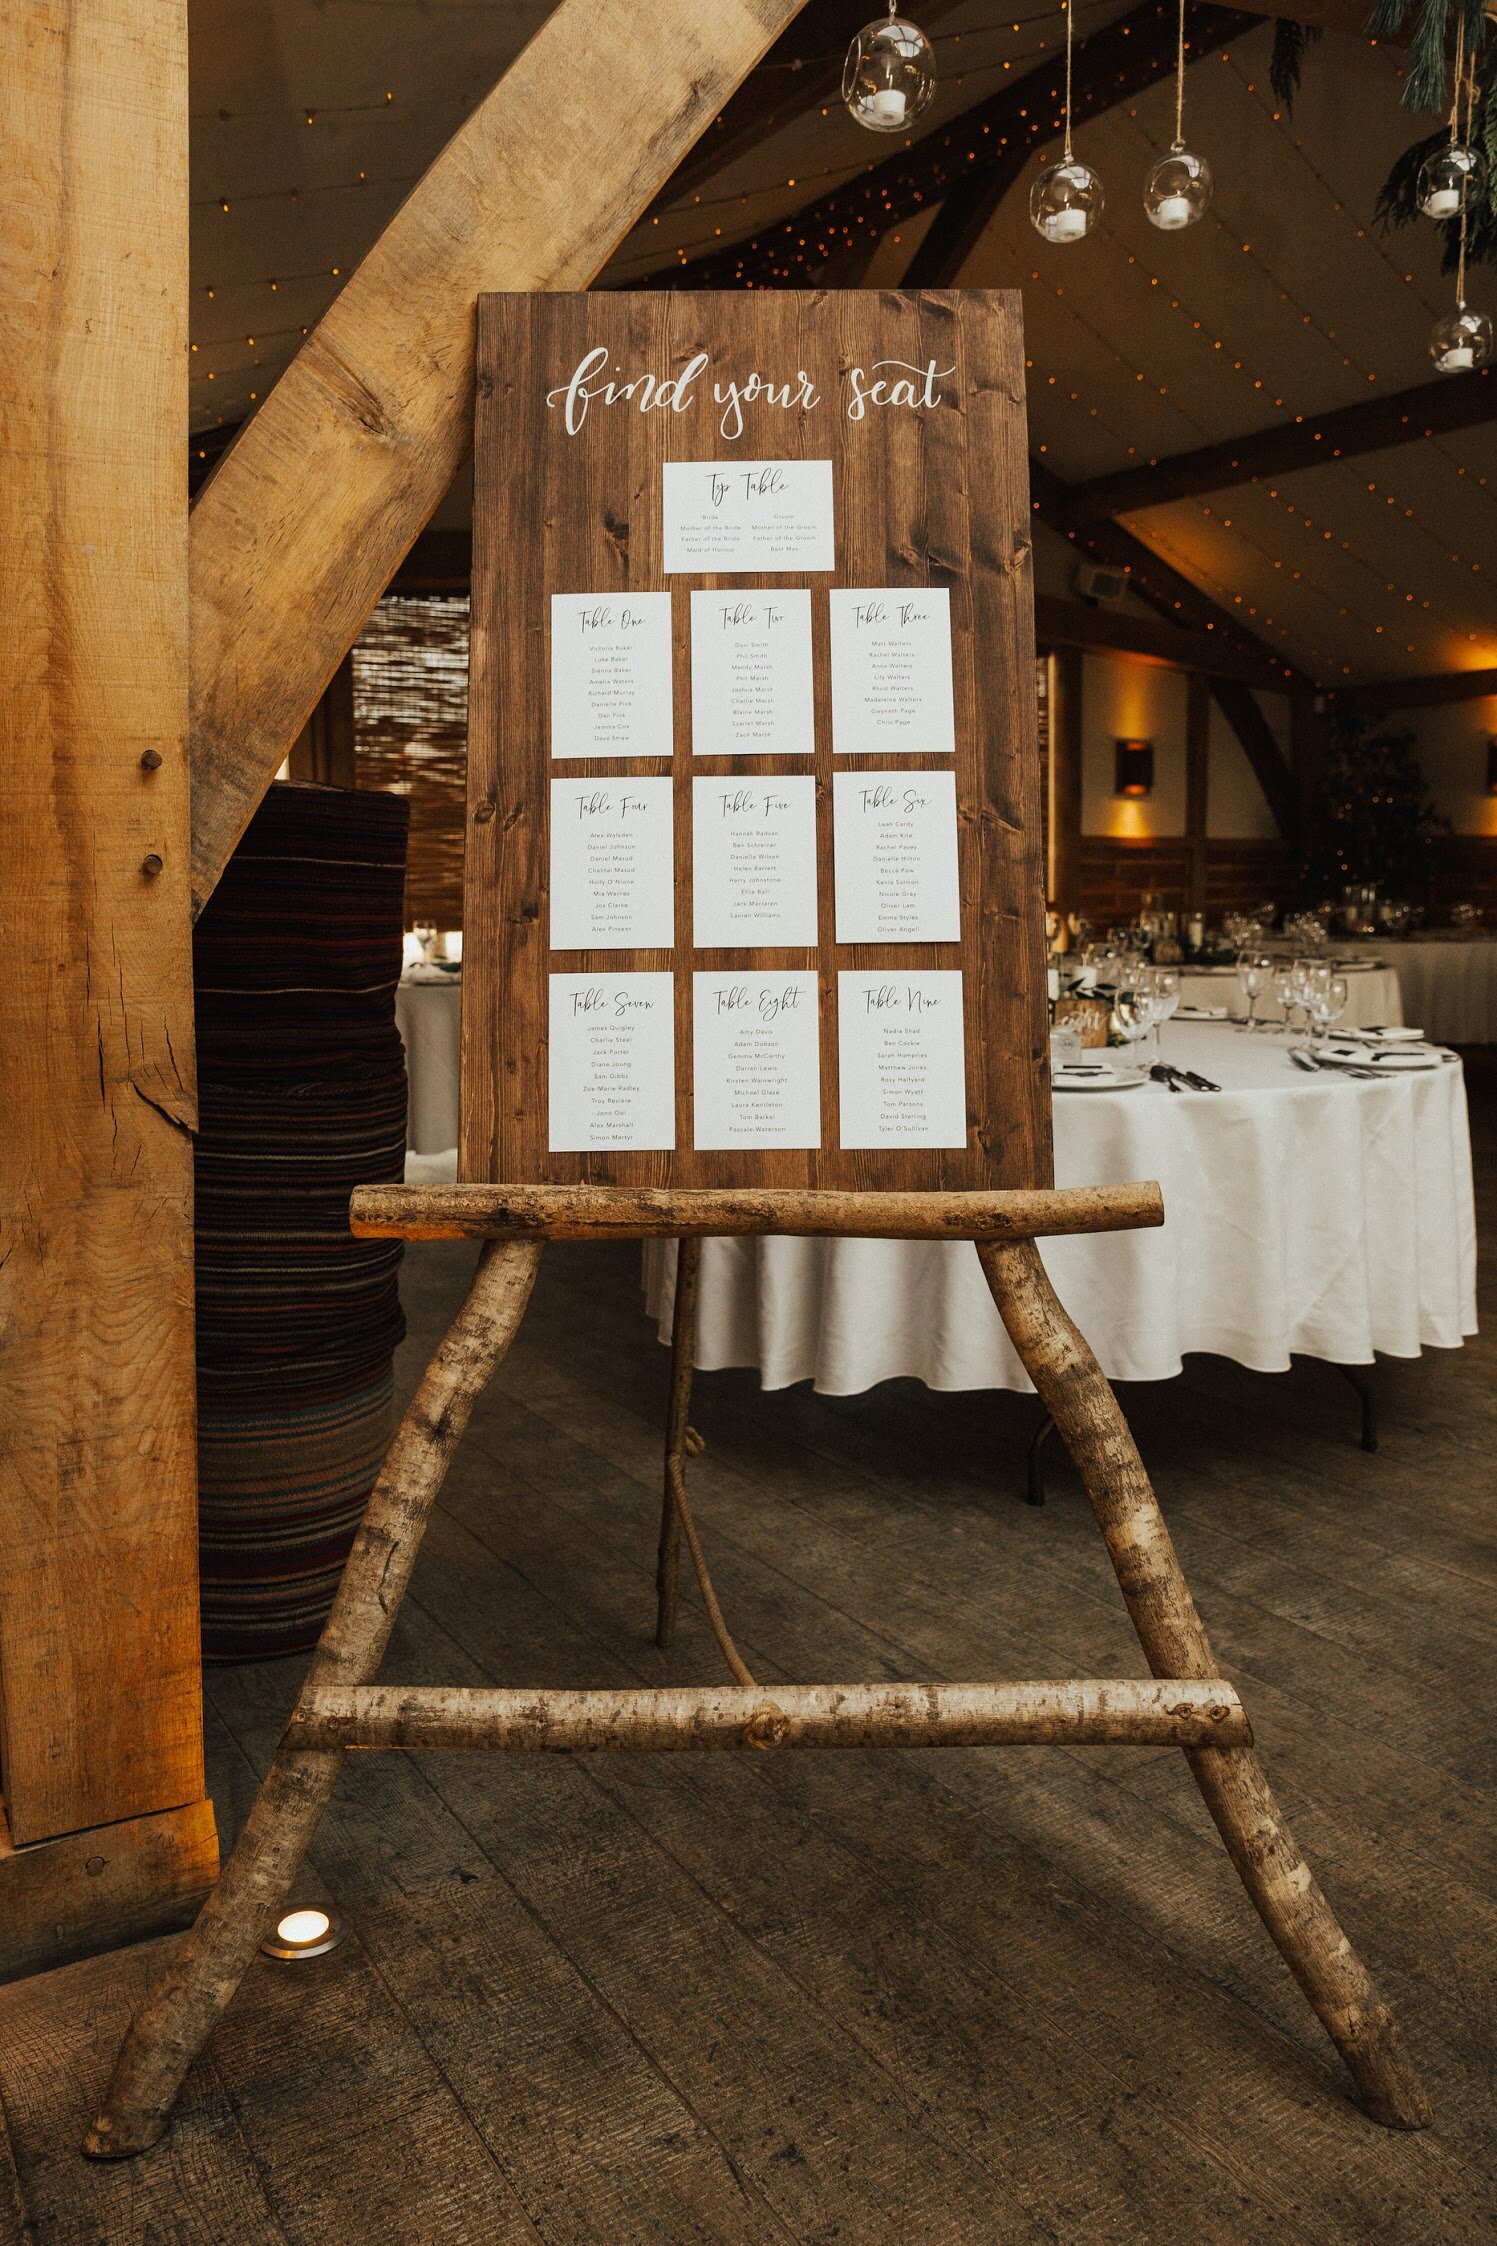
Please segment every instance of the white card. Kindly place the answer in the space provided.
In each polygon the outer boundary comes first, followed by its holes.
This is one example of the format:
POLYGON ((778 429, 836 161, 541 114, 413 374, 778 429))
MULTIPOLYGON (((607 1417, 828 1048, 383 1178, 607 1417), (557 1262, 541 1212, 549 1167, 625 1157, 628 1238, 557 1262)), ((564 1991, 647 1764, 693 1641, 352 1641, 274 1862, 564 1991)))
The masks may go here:
POLYGON ((669 777, 551 780, 549 943, 552 950, 669 949, 675 941, 672 782, 669 777))
POLYGON ((820 1146, 818 975, 697 972, 694 976, 694 1145, 701 1150, 737 1147, 806 1149, 820 1146))
POLYGON ((809 757, 815 754, 810 591, 792 588, 765 592, 691 592, 692 744, 695 755, 777 754, 809 757))
POLYGON ((698 775, 693 778, 693 863, 694 943, 698 948, 799 947, 816 945, 818 930, 814 776, 804 775, 744 779, 698 775))
POLYGON ((672 1150, 675 1144, 674 1079, 674 978, 668 971, 610 977, 552 974, 549 979, 549 1146, 551 1151, 628 1150, 672 1150))
POLYGON ((955 754, 949 594, 946 589, 884 589, 833 589, 830 593, 833 743, 836 755, 860 755, 885 751, 955 754))
POLYGON ((665 573, 701 573, 785 570, 829 571, 836 565, 831 461, 722 461, 668 462, 663 465, 663 544, 665 573))
POLYGON ((923 972, 838 973, 841 1144, 844 1148, 913 1147, 961 1148, 967 1145, 962 973, 958 969, 923 972))
POLYGON ((841 944, 891 942, 957 942, 961 936, 955 777, 951 770, 837 771, 833 777, 836 940, 841 944))
POLYGON ((671 597, 666 591, 623 596, 610 594, 553 594, 551 598, 551 751, 553 758, 667 756, 673 755, 671 597))

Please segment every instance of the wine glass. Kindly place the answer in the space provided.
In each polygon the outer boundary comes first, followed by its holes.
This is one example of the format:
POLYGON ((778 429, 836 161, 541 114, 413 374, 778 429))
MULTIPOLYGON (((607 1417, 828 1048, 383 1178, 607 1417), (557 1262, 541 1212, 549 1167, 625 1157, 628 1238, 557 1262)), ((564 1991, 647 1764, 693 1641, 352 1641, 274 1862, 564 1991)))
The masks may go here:
POLYGON ((1252 950, 1246 950, 1239 957, 1237 963, 1237 980, 1249 1007, 1243 1026, 1250 1033, 1259 1027, 1256 1017, 1256 1003, 1268 984, 1274 968, 1274 961, 1267 956, 1252 950))
POLYGON ((1134 1071, 1142 1071, 1147 1065, 1138 1049, 1141 1041, 1147 1036, 1156 1019, 1154 996, 1147 971, 1135 967, 1133 971, 1120 974, 1113 998, 1113 1016, 1128 1045, 1134 1071))
POLYGON ((435 921, 426 918, 412 920, 412 931, 420 947, 423 961, 430 963, 433 957, 438 930, 435 921))
POLYGON ((1164 1023, 1173 1017, 1181 999, 1181 976, 1178 968, 1166 965, 1152 968, 1149 975, 1149 988, 1152 999, 1153 1056, 1156 1064, 1162 1059, 1160 1031, 1164 1023))
POLYGON ((1345 975, 1333 974, 1328 969, 1323 975, 1317 972, 1308 1001, 1309 1011, 1313 1019, 1314 1031, 1322 1042, 1328 1035, 1330 1026, 1344 1014, 1348 1001, 1349 986, 1345 975))
POLYGON ((1299 987, 1296 977, 1297 960, 1280 960, 1275 967, 1272 980, 1273 996, 1283 1011, 1285 1032, 1293 1036, 1293 1014, 1300 1003, 1299 987))

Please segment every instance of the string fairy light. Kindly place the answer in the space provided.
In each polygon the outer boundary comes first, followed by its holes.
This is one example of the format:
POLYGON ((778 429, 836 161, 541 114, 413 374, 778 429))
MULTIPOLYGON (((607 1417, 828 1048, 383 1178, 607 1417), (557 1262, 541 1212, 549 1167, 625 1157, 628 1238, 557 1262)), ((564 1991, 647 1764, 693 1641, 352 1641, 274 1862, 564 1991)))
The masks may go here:
POLYGON ((1064 142, 1061 158, 1041 171, 1032 186, 1029 206, 1032 225, 1046 240, 1060 245, 1083 239, 1100 217, 1106 201, 1102 182, 1093 168, 1075 156, 1073 146, 1073 9, 1070 0, 1062 0, 1065 28, 1064 142))

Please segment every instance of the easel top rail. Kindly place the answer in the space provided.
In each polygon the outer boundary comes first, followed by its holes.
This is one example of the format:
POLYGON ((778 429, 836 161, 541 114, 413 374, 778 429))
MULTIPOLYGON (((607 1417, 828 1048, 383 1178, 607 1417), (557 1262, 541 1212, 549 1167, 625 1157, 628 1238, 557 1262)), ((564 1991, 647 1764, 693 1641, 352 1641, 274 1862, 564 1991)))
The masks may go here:
POLYGON ((565 1240, 754 1235, 1000 1241, 1157 1227, 1165 1221, 1161 1188, 1153 1181, 1091 1187, 970 1191, 860 1191, 763 1188, 737 1190, 626 1187, 459 1184, 436 1186, 371 1185, 356 1189, 351 1198, 351 1229, 359 1238, 565 1240))

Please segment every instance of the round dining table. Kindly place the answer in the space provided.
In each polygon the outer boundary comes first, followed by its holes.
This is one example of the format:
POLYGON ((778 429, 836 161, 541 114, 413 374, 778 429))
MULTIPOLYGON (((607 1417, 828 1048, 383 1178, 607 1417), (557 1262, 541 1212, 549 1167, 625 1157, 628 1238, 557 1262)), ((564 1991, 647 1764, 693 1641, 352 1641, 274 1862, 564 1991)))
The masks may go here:
MULTIPOLYGON (((1394 968, 1401 988, 1404 1020, 1422 1028, 1427 1036, 1455 1044, 1497 1043, 1497 931, 1473 933, 1438 928, 1402 938, 1380 938, 1366 947, 1394 968)), ((1353 943, 1344 948, 1360 952, 1364 945, 1353 943)))
MULTIPOLYGON (((1288 1035, 1177 1021, 1162 1032, 1163 1059, 1219 1083, 1221 1091, 1175 1093, 1151 1081, 1054 1095, 1055 1179, 1066 1186, 1158 1179, 1166 1217, 1160 1230, 1042 1241, 1042 1257, 1064 1303, 1113 1380, 1170 1379, 1190 1352, 1216 1353, 1263 1372, 1286 1370, 1294 1353, 1350 1365, 1456 1346, 1476 1331, 1476 1242, 1470 1139, 1462 1069, 1457 1059, 1375 1081, 1329 1071, 1304 1073, 1290 1060, 1288 1035)), ((766 1388, 810 1380, 824 1393, 853 1393, 902 1375, 939 1389, 1031 1387, 1003 1331, 971 1244, 790 1238, 718 1239, 703 1242, 696 1362, 703 1369, 756 1365, 766 1388)), ((644 1261, 648 1310, 669 1340, 675 1256, 672 1243, 649 1243, 644 1261)))

